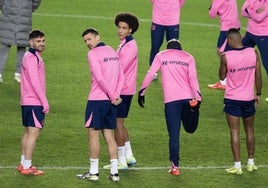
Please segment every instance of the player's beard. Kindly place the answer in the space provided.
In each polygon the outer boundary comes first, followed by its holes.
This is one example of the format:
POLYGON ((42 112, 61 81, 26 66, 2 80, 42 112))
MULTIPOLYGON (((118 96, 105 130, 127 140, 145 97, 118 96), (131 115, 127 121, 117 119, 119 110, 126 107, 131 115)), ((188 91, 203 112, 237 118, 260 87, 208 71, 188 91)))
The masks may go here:
POLYGON ((37 50, 37 51, 42 52, 45 50, 45 46, 43 45, 41 46, 39 46, 37 50))

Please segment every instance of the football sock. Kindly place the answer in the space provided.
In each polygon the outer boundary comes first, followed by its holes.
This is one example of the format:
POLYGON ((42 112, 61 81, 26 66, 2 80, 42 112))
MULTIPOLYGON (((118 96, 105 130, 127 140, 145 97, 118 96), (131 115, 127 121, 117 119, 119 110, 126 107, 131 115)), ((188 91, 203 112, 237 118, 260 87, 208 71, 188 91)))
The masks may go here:
POLYGON ((27 160, 25 159, 22 165, 23 165, 23 169, 29 169, 31 167, 32 161, 33 160, 27 160))
POLYGON ((234 162, 234 167, 238 169, 239 168, 241 168, 241 161, 237 162, 234 162))
POLYGON ((21 155, 20 165, 21 164, 23 164, 25 159, 25 155, 21 155))
POLYGON ((121 164, 125 164, 126 162, 125 146, 121 146, 119 147, 118 148, 118 163, 121 164))
POLYGON ((226 85, 226 77, 224 80, 220 80, 220 82, 222 85, 226 85))
POLYGON ((99 159, 94 159, 90 158, 90 168, 89 173, 92 174, 97 174, 98 172, 98 167, 99 159))
POLYGON ((252 165, 254 165, 254 159, 248 159, 248 160, 247 164, 252 165))
POLYGON ((116 159, 112 159, 110 160, 111 166, 110 173, 113 174, 114 174, 118 173, 118 169, 117 164, 118 166, 118 160, 116 159))
POLYGON ((130 141, 126 141, 128 142, 125 142, 125 146, 126 158, 128 158, 132 156, 133 156, 132 150, 131 147, 130 141))

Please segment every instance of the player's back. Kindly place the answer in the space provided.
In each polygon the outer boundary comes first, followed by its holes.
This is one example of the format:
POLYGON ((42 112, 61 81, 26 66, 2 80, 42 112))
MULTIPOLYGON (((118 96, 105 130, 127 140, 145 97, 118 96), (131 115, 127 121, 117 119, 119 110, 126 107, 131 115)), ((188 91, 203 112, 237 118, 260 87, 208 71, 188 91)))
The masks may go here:
POLYGON ((256 56, 254 48, 244 47, 245 48, 231 50, 224 53, 226 57, 227 63, 227 79, 225 97, 226 98, 237 100, 253 100, 254 98, 254 90, 255 78, 256 60, 256 56))
POLYGON ((184 51, 180 50, 173 49, 169 49, 159 53, 156 57, 154 61, 155 61, 161 64, 161 68, 162 84, 163 90, 164 92, 165 102, 190 98, 193 98, 193 92, 192 87, 190 81, 192 74, 195 78, 196 76, 195 61, 192 55, 184 51))

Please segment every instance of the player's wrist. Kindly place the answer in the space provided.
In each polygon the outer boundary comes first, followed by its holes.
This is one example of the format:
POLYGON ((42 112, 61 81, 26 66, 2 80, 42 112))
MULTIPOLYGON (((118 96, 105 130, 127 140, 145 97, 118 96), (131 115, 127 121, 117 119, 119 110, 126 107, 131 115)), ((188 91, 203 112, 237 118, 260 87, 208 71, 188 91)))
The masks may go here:
POLYGON ((257 96, 261 96, 261 92, 257 92, 256 94, 257 96))

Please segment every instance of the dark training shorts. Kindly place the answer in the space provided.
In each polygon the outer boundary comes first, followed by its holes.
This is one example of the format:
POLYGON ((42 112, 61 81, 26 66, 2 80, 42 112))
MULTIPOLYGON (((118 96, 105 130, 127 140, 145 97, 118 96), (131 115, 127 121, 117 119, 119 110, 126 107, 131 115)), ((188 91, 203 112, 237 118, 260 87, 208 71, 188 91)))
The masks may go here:
POLYGON ((23 105, 21 106, 22 112, 22 122, 25 127, 36 127, 42 129, 44 125, 44 121, 45 115, 42 111, 43 110, 43 106, 35 106, 27 105, 23 105))
POLYGON ((97 130, 104 129, 115 129, 116 127, 116 106, 112 105, 110 101, 106 100, 99 100, 97 101, 89 100, 87 103, 85 115, 85 127, 88 128, 93 128, 97 130))
POLYGON ((131 105, 131 100, 132 102, 133 95, 122 95, 120 96, 122 100, 122 101, 117 107, 117 117, 120 118, 124 118, 128 117, 129 110, 131 105))
POLYGON ((225 105, 223 110, 224 112, 233 116, 245 118, 249 117, 254 115, 256 110, 255 109, 255 100, 247 101, 243 101, 227 99, 224 99, 224 105, 225 105))

